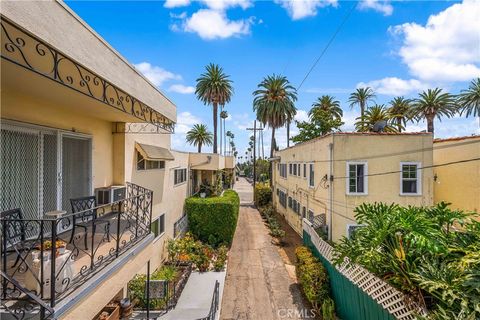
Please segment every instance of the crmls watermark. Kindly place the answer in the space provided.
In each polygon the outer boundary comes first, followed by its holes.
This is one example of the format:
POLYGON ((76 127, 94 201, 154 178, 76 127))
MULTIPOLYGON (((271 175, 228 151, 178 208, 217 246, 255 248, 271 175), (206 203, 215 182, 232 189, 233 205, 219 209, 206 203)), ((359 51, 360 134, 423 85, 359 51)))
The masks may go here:
POLYGON ((316 311, 313 309, 281 309, 277 310, 277 315, 279 319, 314 319, 316 316, 316 311))

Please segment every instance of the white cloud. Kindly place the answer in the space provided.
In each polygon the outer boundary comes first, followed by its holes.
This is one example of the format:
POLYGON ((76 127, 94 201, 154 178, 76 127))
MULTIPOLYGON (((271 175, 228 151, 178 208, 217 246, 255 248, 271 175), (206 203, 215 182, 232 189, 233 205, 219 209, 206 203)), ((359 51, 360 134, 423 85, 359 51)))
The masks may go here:
POLYGON ((446 82, 467 81, 480 75, 480 39, 479 35, 480 25, 480 6, 477 0, 466 0, 462 3, 454 4, 440 13, 430 16, 425 26, 414 23, 407 23, 389 28, 392 34, 402 37, 402 43, 399 54, 403 62, 408 66, 410 73, 421 80, 428 81, 442 81, 446 82))
POLYGON ((393 7, 390 2, 389 0, 363 0, 358 4, 359 9, 367 10, 368 9, 372 9, 381 13, 385 16, 390 16, 393 12, 393 7))
POLYGON ((250 28, 253 23, 253 18, 236 20, 229 20, 224 12, 211 9, 201 9, 188 18, 183 21, 181 29, 186 32, 196 33, 203 39, 209 40, 218 39, 223 39, 235 36, 245 35, 250 33, 250 28))
POLYGON ((311 17, 317 15, 317 9, 323 7, 330 6, 337 6, 337 0, 275 0, 275 3, 279 4, 286 9, 288 13, 293 20, 299 20, 307 17, 311 17))
POLYGON ((157 66, 154 66, 147 62, 143 62, 133 65, 139 71, 156 86, 161 86, 165 81, 172 80, 181 80, 181 76, 173 73, 162 68, 157 66))
POLYGON ((294 118, 295 120, 300 122, 304 121, 308 121, 309 119, 308 112, 304 110, 298 109, 296 114, 294 118))
POLYGON ((187 86, 180 84, 173 84, 175 85, 171 85, 168 89, 168 91, 174 92, 182 94, 191 94, 195 92, 195 87, 191 86, 187 86))
POLYGON ((171 8, 187 6, 190 4, 190 0, 166 0, 164 4, 164 7, 167 8, 171 8))
POLYGON ((202 120, 198 117, 192 114, 191 112, 186 111, 178 114, 177 118, 177 122, 175 128, 175 133, 184 134, 188 132, 192 127, 194 124, 198 124, 202 123, 202 120))
POLYGON ((401 96, 406 95, 427 89, 429 86, 427 84, 415 79, 404 80, 396 77, 388 77, 378 80, 374 80, 366 83, 360 82, 357 86, 358 88, 365 87, 371 87, 376 93, 386 95, 397 96, 401 96))
POLYGON ((202 0, 203 4, 204 3, 211 9, 222 11, 227 9, 230 8, 236 7, 238 6, 245 10, 246 9, 252 6, 252 1, 248 0, 202 0))

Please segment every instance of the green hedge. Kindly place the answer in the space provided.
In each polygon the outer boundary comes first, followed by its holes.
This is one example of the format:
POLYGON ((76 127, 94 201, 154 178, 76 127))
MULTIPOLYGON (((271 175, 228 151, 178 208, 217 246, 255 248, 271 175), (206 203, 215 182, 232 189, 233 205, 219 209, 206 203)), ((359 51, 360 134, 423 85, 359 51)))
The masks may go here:
POLYGON ((272 191, 270 185, 267 183, 256 183, 255 188, 255 196, 254 194, 255 201, 255 205, 259 208, 271 203, 272 199, 272 191))
POLYGON ((186 199, 185 206, 185 210, 188 216, 190 232, 198 239, 215 247, 223 244, 229 246, 231 245, 237 222, 240 202, 238 194, 232 190, 226 190, 222 196, 206 198, 192 197, 186 199))

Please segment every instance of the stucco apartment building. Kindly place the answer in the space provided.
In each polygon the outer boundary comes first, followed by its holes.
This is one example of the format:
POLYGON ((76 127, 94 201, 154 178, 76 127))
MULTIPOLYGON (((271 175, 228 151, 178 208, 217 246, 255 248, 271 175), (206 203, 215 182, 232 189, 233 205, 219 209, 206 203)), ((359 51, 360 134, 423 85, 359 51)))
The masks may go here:
POLYGON ((273 161, 274 206, 279 213, 283 215, 296 232, 302 235, 302 218, 307 218, 323 231, 329 239, 336 241, 349 234, 357 226, 354 216, 354 208, 363 203, 384 202, 405 205, 433 205, 433 157, 432 153, 433 139, 430 133, 332 133, 276 152, 273 161))
POLYGON ((473 212, 480 213, 480 160, 480 135, 469 136, 443 139, 435 139, 433 145, 434 177, 434 200, 436 204, 442 201, 450 203, 452 208, 473 212))
POLYGON ((127 282, 138 273, 144 273, 149 260, 153 271, 160 266, 166 255, 166 241, 182 234, 186 222, 183 211, 184 199, 194 191, 193 184, 221 171, 234 171, 234 158, 177 151, 171 150, 171 138, 176 120, 176 106, 69 8, 62 1, 38 2, 2 1, 1 24, 1 154, 0 209, 2 216, 1 298, 0 317, 7 320, 12 312, 43 313, 42 318, 75 319, 93 319, 113 298, 127 296, 127 282), (28 300, 31 306, 18 304, 18 299, 28 300))

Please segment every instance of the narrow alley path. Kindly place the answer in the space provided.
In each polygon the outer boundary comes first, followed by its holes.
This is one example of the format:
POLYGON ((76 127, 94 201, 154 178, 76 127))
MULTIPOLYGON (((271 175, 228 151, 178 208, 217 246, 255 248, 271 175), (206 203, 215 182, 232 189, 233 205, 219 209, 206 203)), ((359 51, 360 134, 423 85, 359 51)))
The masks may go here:
POLYGON ((257 210, 249 205, 253 198, 252 186, 244 178, 240 178, 235 187, 241 198, 241 205, 237 227, 229 257, 227 274, 223 296, 221 315, 221 320, 269 320, 292 319, 303 319, 308 318, 308 310, 303 304, 298 286, 288 274, 283 261, 279 254, 276 246, 271 243, 271 238, 257 210), (306 313, 306 317, 299 316, 306 313))

